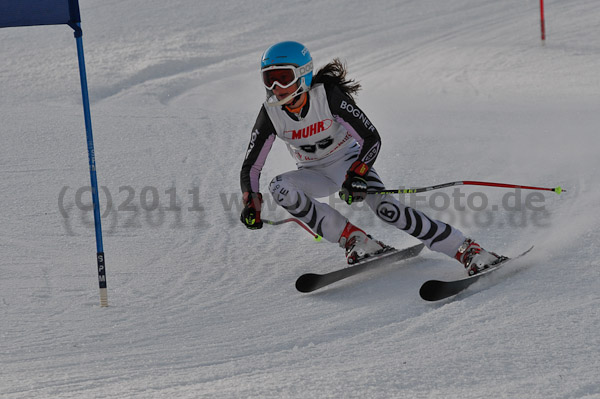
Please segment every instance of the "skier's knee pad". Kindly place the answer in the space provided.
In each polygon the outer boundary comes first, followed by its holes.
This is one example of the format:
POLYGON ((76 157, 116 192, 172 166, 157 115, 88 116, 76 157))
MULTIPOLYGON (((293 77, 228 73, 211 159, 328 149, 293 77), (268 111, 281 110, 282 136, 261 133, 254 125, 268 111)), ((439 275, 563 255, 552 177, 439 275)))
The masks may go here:
POLYGON ((269 190, 276 203, 279 205, 289 205, 292 200, 294 199, 290 199, 290 192, 295 192, 296 190, 294 186, 283 175, 279 175, 272 179, 269 186, 269 190))

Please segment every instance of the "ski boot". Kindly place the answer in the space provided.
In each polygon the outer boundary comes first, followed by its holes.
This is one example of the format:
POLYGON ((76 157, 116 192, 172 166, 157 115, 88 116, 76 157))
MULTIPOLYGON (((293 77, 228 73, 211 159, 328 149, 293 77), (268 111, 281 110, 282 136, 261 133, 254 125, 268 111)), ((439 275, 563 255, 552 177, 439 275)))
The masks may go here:
POLYGON ((467 238, 459 248, 455 256, 458 261, 463 264, 469 276, 474 275, 499 263, 507 259, 507 257, 501 256, 495 253, 487 251, 471 239, 467 238))
POLYGON ((339 246, 345 249, 347 263, 351 265, 371 256, 380 254, 392 249, 392 247, 386 245, 381 242, 374 239, 363 231, 349 222, 348 221, 339 240, 339 246))

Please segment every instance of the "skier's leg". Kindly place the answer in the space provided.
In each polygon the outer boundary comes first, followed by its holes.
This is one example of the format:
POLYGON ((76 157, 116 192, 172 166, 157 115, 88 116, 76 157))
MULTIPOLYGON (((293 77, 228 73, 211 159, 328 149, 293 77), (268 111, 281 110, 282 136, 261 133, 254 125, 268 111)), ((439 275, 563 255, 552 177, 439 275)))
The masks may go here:
MULTIPOLYGON (((385 195, 373 194, 367 196, 366 202, 381 220, 398 228, 419 239, 430 249, 434 251, 443 253, 451 257, 455 256, 460 245, 464 242, 466 238, 462 232, 448 224, 430 218, 422 212, 407 206, 402 203, 392 195, 385 195)), ((377 190, 384 189, 384 185, 374 169, 370 169, 367 179, 369 186, 369 190, 377 190)))
POLYGON ((347 219, 336 210, 329 206, 314 199, 324 197, 336 192, 338 188, 336 183, 322 173, 315 170, 305 168, 277 175, 269 184, 269 189, 276 203, 284 208, 292 215, 305 223, 318 234, 330 242, 337 243, 347 223, 347 219))

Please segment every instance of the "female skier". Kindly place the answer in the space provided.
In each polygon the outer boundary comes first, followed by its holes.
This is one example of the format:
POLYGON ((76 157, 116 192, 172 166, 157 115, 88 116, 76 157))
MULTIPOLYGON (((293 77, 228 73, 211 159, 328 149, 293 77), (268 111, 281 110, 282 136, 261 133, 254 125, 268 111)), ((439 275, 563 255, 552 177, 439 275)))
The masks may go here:
POLYGON ((300 43, 288 41, 275 44, 264 52, 261 62, 261 72, 267 95, 254 126, 241 171, 241 187, 244 205, 240 220, 250 229, 260 229, 264 225, 260 218, 262 198, 259 188, 260 174, 275 138, 284 140, 299 169, 278 175, 270 181, 269 190, 276 203, 284 208, 293 216, 301 220, 322 237, 343 247, 349 263, 386 251, 389 247, 374 239, 329 205, 315 200, 339 192, 339 197, 348 204, 364 200, 381 220, 406 232, 420 240, 430 249, 453 257, 463 264, 470 276, 499 261, 499 256, 485 250, 457 229, 443 222, 431 219, 422 212, 404 205, 392 195, 368 194, 367 191, 384 189, 384 185, 373 166, 381 147, 380 135, 375 127, 354 101, 353 97, 360 88, 360 84, 347 79, 344 65, 337 59, 326 65, 313 77, 313 61, 307 48, 300 43))

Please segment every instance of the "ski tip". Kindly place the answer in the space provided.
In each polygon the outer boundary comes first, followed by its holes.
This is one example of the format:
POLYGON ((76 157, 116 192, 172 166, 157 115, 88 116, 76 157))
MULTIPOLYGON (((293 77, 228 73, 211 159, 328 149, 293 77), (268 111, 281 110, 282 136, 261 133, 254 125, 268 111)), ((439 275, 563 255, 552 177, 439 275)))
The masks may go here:
POLYGON ((436 280, 431 280, 424 282, 420 289, 419 293, 422 299, 428 301, 437 301, 444 298, 443 296, 440 296, 439 285, 443 282, 436 280))
POLYGON ((415 255, 419 254, 425 247, 425 244, 421 243, 409 248, 415 255))
POLYGON ((317 287, 317 283, 319 275, 312 273, 304 274, 297 279, 295 286, 298 291, 304 293, 308 293, 314 291, 317 287))
POLYGON ((528 253, 536 246, 534 245, 533 245, 523 253, 523 255, 528 253))

